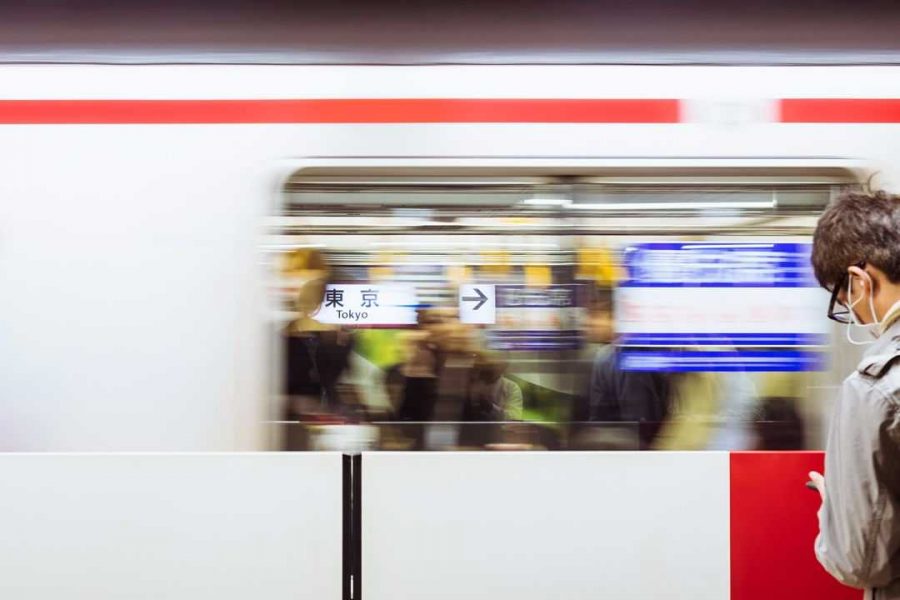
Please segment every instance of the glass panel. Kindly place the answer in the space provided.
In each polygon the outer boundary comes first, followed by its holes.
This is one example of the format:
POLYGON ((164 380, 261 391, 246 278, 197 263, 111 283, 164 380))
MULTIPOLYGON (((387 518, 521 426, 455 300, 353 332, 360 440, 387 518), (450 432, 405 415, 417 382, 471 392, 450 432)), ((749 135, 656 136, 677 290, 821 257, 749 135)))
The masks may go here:
POLYGON ((513 185, 384 184, 304 185, 299 177, 291 182, 284 211, 271 220, 265 255, 272 272, 272 330, 275 341, 273 427, 284 450, 421 449, 793 449, 822 447, 826 406, 855 350, 831 345, 830 324, 824 317, 828 299, 811 278, 807 255, 815 217, 835 191, 830 185, 766 186, 709 184, 701 186, 599 185, 574 179, 513 185))

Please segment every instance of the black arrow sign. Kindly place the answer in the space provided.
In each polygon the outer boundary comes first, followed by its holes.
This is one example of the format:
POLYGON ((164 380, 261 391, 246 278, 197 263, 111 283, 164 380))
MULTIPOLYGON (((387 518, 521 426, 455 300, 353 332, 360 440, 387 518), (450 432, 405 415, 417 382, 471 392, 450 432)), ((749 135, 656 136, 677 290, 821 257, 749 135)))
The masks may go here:
POLYGON ((462 297, 462 301, 479 302, 474 306, 473 311, 476 311, 484 305, 488 298, 479 288, 473 288, 477 296, 462 297))

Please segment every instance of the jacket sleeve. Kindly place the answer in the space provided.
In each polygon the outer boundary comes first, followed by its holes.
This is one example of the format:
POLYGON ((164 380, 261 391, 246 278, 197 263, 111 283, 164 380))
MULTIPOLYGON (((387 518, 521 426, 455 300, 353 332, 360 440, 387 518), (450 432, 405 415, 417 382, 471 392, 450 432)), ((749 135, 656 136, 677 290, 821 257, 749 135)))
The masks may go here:
POLYGON ((825 497, 818 514, 820 531, 815 543, 816 556, 825 569, 844 584, 858 588, 881 587, 898 576, 891 564, 900 549, 900 538, 898 534, 897 493, 898 447, 900 443, 897 402, 867 382, 851 377, 844 384, 830 432, 826 456, 825 497))

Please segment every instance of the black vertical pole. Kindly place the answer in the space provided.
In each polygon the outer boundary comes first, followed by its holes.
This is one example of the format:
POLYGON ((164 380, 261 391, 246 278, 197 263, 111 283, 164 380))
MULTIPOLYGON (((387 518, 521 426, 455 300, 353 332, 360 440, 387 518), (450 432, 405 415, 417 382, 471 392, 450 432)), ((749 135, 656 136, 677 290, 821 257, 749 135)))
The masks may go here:
POLYGON ((352 456, 344 454, 342 458, 342 546, 343 553, 342 560, 342 600, 353 600, 351 584, 351 579, 354 571, 353 566, 353 539, 352 528, 353 522, 352 499, 353 490, 352 483, 352 456))
POLYGON ((353 552, 353 600, 361 600, 362 575, 361 552, 361 535, 362 505, 361 501, 362 489, 362 467, 361 462, 362 458, 361 454, 356 454, 352 457, 353 461, 353 521, 352 526, 353 534, 352 538, 353 552))

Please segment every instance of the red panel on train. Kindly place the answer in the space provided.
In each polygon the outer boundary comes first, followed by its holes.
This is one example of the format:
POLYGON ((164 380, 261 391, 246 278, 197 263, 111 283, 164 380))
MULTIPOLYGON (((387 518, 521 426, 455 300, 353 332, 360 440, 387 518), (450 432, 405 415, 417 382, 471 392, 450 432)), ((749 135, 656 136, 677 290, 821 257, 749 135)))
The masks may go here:
POLYGON ((814 598, 818 600, 859 600, 864 593, 839 584, 820 566, 815 557, 813 547, 818 528, 816 514, 820 503, 818 494, 806 488, 807 474, 810 470, 822 471, 824 454, 820 452, 740 452, 730 454, 731 510, 731 600, 795 600, 799 598, 814 598))

